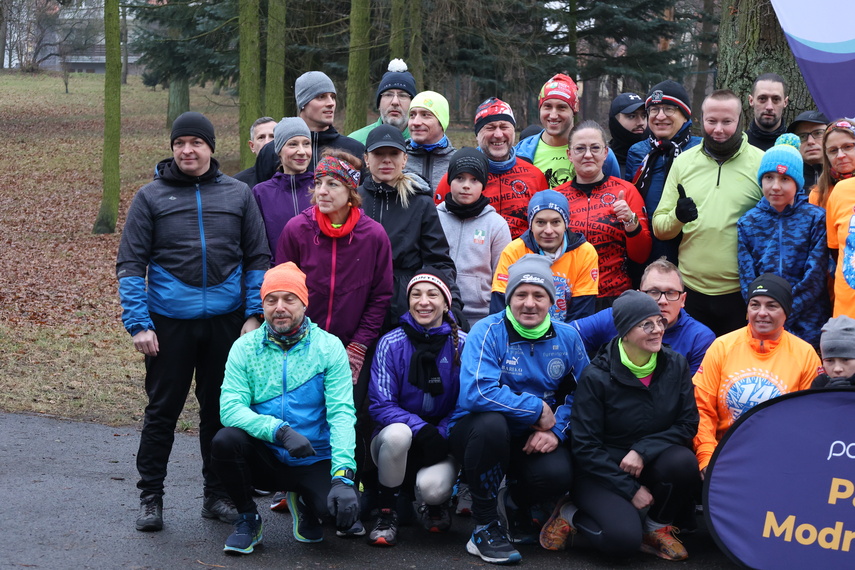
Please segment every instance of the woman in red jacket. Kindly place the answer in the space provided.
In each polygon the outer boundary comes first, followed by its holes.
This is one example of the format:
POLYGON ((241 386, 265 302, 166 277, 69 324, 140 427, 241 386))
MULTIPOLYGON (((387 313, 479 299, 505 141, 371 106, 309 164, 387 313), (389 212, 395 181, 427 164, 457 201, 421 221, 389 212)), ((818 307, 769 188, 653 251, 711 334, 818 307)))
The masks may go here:
POLYGON ((645 262, 650 254, 652 243, 651 231, 642 198, 632 184, 616 177, 605 176, 603 169, 608 150, 605 131, 595 121, 584 121, 571 130, 567 156, 574 165, 575 173, 573 179, 555 188, 568 198, 570 210, 570 223, 568 230, 581 232, 596 249, 599 257, 599 290, 596 311, 608 308, 619 295, 632 287, 627 265, 628 258, 640 264, 645 262))

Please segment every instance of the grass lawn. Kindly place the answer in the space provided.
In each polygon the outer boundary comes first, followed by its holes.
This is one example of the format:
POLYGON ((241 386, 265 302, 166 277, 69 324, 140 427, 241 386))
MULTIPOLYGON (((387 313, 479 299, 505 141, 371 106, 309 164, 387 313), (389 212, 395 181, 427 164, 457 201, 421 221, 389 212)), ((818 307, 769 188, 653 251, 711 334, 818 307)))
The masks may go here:
MULTIPOLYGON (((166 125, 167 91, 143 87, 139 77, 129 76, 129 84, 122 87, 121 196, 117 234, 97 236, 90 233, 100 204, 103 121, 103 75, 72 74, 67 95, 60 75, 0 71, 0 226, 3 240, 0 249, 0 410, 48 414, 114 425, 139 425, 146 402, 143 389, 144 365, 122 326, 115 274, 115 257, 125 213, 136 190, 151 179, 155 163, 171 155, 166 125)), ((224 172, 234 174, 238 169, 239 147, 248 136, 238 137, 238 101, 227 95, 213 96, 208 88, 191 88, 191 109, 207 114, 217 130, 217 157, 224 172)), ((475 144, 470 125, 449 133, 457 146, 475 144)), ((192 429, 195 425, 195 403, 191 395, 178 429, 192 429)))

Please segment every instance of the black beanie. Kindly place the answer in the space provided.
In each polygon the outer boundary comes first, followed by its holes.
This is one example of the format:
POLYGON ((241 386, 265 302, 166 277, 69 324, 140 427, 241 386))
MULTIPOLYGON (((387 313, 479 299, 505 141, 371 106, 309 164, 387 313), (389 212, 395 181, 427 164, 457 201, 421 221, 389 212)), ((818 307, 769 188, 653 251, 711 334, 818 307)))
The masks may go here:
POLYGON ((464 172, 472 174, 475 178, 481 182, 484 187, 482 191, 486 188, 488 176, 488 164, 486 156, 479 150, 471 147, 462 147, 451 156, 448 169, 448 181, 449 185, 459 174, 464 172))
POLYGON ((787 316, 791 314, 793 301, 791 285, 784 279, 772 273, 767 273, 758 277, 750 284, 748 292, 748 301, 757 296, 766 296, 770 297, 779 303, 787 316))
POLYGON ((669 104, 678 107, 687 120, 691 120, 691 100, 687 92, 683 86, 676 82, 671 80, 666 80, 652 87, 645 102, 645 109, 649 109, 652 105, 663 104, 669 104))
POLYGON ((637 325, 647 318, 653 316, 662 316, 661 310, 657 302, 650 296, 637 290, 627 290, 620 295, 614 302, 612 308, 612 315, 618 338, 623 338, 637 325))
POLYGON ((177 137, 185 136, 192 136, 200 138, 208 144, 212 152, 215 150, 215 133, 213 124, 203 114, 191 111, 183 113, 173 122, 170 143, 170 148, 177 137))

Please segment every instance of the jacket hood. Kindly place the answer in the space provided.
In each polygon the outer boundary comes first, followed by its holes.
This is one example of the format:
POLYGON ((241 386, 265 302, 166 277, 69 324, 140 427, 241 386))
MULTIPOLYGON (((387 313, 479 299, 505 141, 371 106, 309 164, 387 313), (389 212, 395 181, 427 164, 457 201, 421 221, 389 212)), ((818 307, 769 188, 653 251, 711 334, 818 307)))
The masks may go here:
POLYGON ((160 161, 156 165, 153 179, 162 181, 170 185, 177 186, 185 186, 197 183, 203 183, 212 180, 219 180, 222 174, 219 169, 219 163, 216 159, 212 157, 210 167, 208 173, 198 177, 193 177, 186 175, 179 177, 174 172, 174 158, 171 157, 160 161))

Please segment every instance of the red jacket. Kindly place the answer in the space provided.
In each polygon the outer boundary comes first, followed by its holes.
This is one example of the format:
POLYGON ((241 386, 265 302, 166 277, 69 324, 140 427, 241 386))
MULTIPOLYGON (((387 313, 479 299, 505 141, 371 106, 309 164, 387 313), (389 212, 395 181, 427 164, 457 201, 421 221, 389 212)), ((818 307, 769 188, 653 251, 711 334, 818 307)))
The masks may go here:
POLYGON ((631 281, 627 271, 627 258, 638 263, 644 263, 650 254, 652 243, 651 232, 643 200, 633 184, 615 177, 608 177, 592 189, 589 195, 578 188, 573 180, 554 188, 568 199, 570 210, 570 231, 581 232, 597 251, 599 258, 599 297, 614 297, 631 288, 631 281), (615 217, 613 207, 621 190, 624 191, 626 201, 632 211, 638 216, 639 226, 632 235, 627 233, 622 222, 615 217))
MULTIPOLYGON (((489 173, 487 185, 483 192, 497 212, 507 221, 511 234, 512 240, 521 236, 528 228, 527 208, 530 200, 534 193, 548 188, 545 176, 536 166, 523 160, 518 159, 513 167, 501 174, 489 173)), ((437 205, 445 200, 445 195, 451 190, 446 174, 437 186, 434 198, 437 205)))

